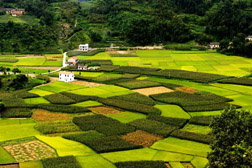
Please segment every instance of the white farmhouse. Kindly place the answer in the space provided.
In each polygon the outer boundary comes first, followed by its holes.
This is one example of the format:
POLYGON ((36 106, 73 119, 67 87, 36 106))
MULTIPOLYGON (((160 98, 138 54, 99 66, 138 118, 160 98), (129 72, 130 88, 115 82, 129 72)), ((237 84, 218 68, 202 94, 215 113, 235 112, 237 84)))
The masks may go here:
POLYGON ((220 43, 218 42, 211 42, 209 45, 210 50, 211 49, 215 49, 220 47, 220 43))
POLYGON ((74 73, 70 72, 62 71, 60 72, 59 73, 59 81, 69 82, 74 81, 74 76, 75 78, 74 73))
POLYGON ((252 35, 248 36, 245 38, 245 39, 249 41, 252 41, 252 35))
POLYGON ((79 50, 82 51, 86 51, 86 53, 89 49, 89 44, 80 44, 79 46, 79 50))

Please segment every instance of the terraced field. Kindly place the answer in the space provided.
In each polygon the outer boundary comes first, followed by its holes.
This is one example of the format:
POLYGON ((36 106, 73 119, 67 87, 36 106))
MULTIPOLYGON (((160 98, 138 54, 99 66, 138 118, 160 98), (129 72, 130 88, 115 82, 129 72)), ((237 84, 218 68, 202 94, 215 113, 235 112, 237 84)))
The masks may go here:
POLYGON ((106 53, 102 53, 89 57, 85 57, 85 61, 95 60, 100 62, 101 68, 99 72, 75 72, 77 79, 85 81, 85 83, 80 82, 66 83, 57 81, 48 85, 33 88, 23 95, 15 97, 19 100, 15 102, 4 97, 4 93, 0 93, 1 100, 7 107, 2 113, 3 119, 0 120, 0 163, 14 162, 18 154, 5 151, 4 147, 14 143, 21 146, 29 140, 39 141, 41 147, 49 147, 55 151, 51 153, 53 159, 41 154, 42 160, 30 158, 29 151, 26 151, 26 158, 19 158, 21 168, 34 167, 46 167, 51 164, 55 167, 60 163, 65 166, 88 168, 114 168, 125 164, 127 168, 133 165, 157 165, 161 167, 167 165, 174 168, 187 167, 203 168, 207 166, 207 153, 211 151, 209 143, 212 139, 211 130, 208 125, 214 115, 220 115, 224 108, 232 106, 252 110, 251 98, 252 90, 250 85, 251 79, 230 78, 231 75, 239 76, 250 75, 249 69, 252 65, 250 59, 232 56, 227 56, 214 52, 184 51, 136 51, 136 57, 113 57, 106 53), (111 60, 113 64, 108 64, 105 60, 111 60), (146 92, 136 92, 140 89, 146 92), (141 68, 130 67, 134 65, 141 68), (175 70, 163 70, 165 69, 177 69, 175 70), (119 67, 114 65, 124 65, 119 67))

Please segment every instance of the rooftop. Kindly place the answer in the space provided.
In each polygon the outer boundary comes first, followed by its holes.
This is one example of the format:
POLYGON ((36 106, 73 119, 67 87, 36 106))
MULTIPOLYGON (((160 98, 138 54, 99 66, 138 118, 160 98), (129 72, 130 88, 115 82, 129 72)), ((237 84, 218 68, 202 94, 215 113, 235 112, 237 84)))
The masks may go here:
POLYGON ((210 45, 219 45, 221 43, 217 42, 210 42, 210 45))
POLYGON ((59 74, 65 74, 68 75, 73 74, 75 73, 64 71, 60 71, 59 74))

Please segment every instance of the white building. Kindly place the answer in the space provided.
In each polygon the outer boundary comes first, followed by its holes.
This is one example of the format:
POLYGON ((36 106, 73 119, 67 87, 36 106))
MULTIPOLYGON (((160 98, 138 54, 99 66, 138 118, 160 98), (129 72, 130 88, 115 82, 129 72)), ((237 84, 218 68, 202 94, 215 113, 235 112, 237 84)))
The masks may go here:
POLYGON ((248 36, 245 38, 245 39, 249 41, 252 41, 252 35, 248 36))
POLYGON ((211 49, 215 49, 220 47, 220 43, 218 42, 211 42, 209 45, 210 50, 211 49))
POLYGON ((62 71, 60 72, 59 73, 59 81, 69 82, 74 81, 74 76, 75 78, 74 73, 70 72, 62 71))
POLYGON ((78 64, 78 70, 87 70, 88 68, 88 66, 83 64, 78 64))
POLYGON ((82 51, 88 51, 89 49, 89 44, 80 44, 79 46, 79 50, 82 51))

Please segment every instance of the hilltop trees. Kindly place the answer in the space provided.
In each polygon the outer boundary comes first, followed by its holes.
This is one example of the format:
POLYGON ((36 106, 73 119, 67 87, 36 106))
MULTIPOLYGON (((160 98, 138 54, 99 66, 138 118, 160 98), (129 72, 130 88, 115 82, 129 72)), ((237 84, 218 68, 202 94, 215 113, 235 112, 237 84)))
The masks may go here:
POLYGON ((242 167, 246 168, 252 166, 252 151, 251 153, 252 145, 252 117, 251 113, 234 109, 226 110, 219 116, 214 119, 210 126, 212 129, 212 133, 214 136, 214 140, 211 145, 212 151, 208 156, 209 162, 211 168, 227 167, 231 168, 242 167))

